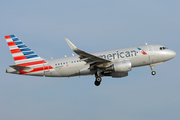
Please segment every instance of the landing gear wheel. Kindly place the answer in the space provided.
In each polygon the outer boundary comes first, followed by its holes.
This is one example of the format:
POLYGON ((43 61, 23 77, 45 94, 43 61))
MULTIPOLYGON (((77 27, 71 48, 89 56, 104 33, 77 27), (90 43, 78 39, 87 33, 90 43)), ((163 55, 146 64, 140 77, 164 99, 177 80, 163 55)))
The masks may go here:
POLYGON ((152 71, 151 74, 154 75, 157 73, 154 71, 152 71))
POLYGON ((96 77, 96 81, 101 82, 102 78, 101 80, 101 77, 96 77))
POLYGON ((97 86, 99 86, 101 82, 96 81, 93 83, 97 86))
POLYGON ((96 79, 94 83, 96 86, 99 86, 101 82, 102 78, 101 80, 101 77, 96 77, 96 79))

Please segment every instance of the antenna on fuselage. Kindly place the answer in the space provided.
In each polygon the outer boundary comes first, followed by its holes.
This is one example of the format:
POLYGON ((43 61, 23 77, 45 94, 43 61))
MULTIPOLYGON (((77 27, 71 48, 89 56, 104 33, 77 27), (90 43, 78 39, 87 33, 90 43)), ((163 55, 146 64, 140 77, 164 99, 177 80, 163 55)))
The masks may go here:
POLYGON ((72 55, 73 56, 74 56, 73 52, 72 55))
POLYGON ((145 41, 145 45, 149 45, 146 43, 145 41))
POLYGON ((65 57, 67 57, 66 54, 65 57))

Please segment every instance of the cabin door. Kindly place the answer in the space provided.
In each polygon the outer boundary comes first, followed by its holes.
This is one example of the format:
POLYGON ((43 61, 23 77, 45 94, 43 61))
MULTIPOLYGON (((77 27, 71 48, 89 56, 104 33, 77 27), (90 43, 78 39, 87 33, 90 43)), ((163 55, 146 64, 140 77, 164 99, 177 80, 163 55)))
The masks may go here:
POLYGON ((147 49, 148 52, 148 55, 150 64, 154 63, 153 62, 154 52, 154 50, 152 45, 148 45, 147 47, 148 51, 147 49))
POLYGON ((46 63, 43 63, 44 76, 49 75, 50 71, 49 68, 49 64, 45 62, 46 63))

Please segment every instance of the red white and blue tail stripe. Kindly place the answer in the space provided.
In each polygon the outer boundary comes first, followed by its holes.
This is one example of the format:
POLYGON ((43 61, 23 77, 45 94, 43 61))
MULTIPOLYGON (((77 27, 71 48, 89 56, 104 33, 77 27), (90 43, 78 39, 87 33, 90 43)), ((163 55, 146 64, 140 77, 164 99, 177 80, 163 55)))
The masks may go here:
POLYGON ((9 36, 5 36, 5 38, 10 49, 12 55, 16 64, 26 63, 28 62, 32 62, 42 60, 44 60, 40 57, 29 48, 19 39, 14 35, 7 35, 9 36))
POLYGON ((31 67, 34 69, 31 71, 19 71, 20 74, 35 72, 39 71, 43 71, 47 69, 52 69, 52 67, 48 65, 44 59, 39 56, 32 50, 28 47, 19 39, 14 35, 9 35, 5 36, 5 38, 10 49, 12 55, 16 64, 16 65, 20 66, 31 67))

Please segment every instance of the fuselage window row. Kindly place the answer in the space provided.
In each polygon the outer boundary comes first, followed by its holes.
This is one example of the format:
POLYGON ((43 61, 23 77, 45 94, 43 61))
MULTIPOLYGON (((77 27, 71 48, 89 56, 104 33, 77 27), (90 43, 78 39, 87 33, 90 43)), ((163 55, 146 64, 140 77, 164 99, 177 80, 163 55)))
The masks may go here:
MULTIPOLYGON (((55 64, 56 66, 62 64, 60 65, 66 64, 67 66, 68 62, 62 62, 64 63, 59 63, 55 64)), ((71 61, 71 63, 82 62, 79 60, 75 61, 71 61)), ((70 63, 70 62, 69 61, 69 63, 70 63)))

